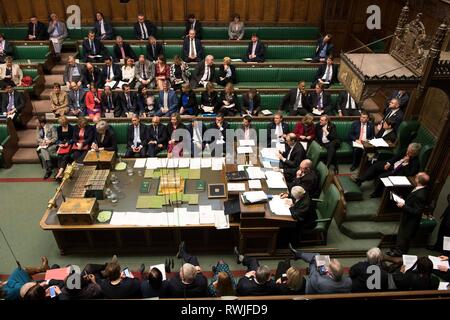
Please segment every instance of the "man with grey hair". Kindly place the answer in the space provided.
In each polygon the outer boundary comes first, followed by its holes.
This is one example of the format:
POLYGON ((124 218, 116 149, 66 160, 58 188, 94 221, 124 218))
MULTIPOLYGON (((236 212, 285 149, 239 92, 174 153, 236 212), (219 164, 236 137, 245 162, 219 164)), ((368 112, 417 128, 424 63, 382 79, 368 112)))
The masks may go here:
POLYGON ((241 255, 236 246, 234 249, 238 265, 242 263, 247 268, 247 272, 244 277, 240 279, 236 287, 236 294, 239 296, 255 296, 274 295, 279 294, 279 290, 274 281, 271 277, 271 272, 270 268, 266 265, 261 266, 256 258, 250 257, 246 255, 241 255))
POLYGON ((352 282, 351 278, 344 276, 343 267, 337 259, 331 259, 329 265, 322 266, 318 267, 316 260, 317 253, 303 253, 292 248, 291 244, 289 244, 290 249, 293 254, 295 260, 301 259, 308 263, 309 263, 309 276, 306 281, 306 285, 305 294, 320 294, 343 293, 350 293, 352 288, 352 282))
POLYGON ((362 292, 373 291, 388 290, 389 288, 387 267, 383 263, 383 255, 380 249, 375 247, 368 250, 366 254, 368 260, 359 262, 354 265, 350 268, 349 275, 352 280, 352 292, 362 292), (378 270, 380 271, 379 278, 368 282, 369 277, 373 275, 373 274, 377 274, 378 270))
POLYGON ((179 244, 179 250, 176 256, 180 259, 183 259, 184 263, 180 269, 179 273, 168 281, 166 286, 163 288, 162 297, 181 298, 188 298, 203 297, 207 296, 207 287, 208 285, 206 277, 202 273, 201 266, 200 268, 198 258, 187 253, 185 249, 185 244, 184 241, 179 244))
POLYGON ((367 169, 360 177, 354 180, 356 184, 361 185, 365 181, 376 179, 376 187, 374 191, 370 196, 372 198, 380 197, 384 188, 383 184, 380 179, 389 176, 413 176, 418 173, 420 169, 420 165, 418 157, 421 149, 421 144, 417 143, 410 143, 405 154, 400 153, 387 161, 378 161, 367 169))
POLYGON ((206 87, 209 82, 215 82, 215 72, 214 57, 211 55, 207 55, 206 58, 198 63, 196 68, 192 75, 190 83, 193 90, 200 86, 206 87))

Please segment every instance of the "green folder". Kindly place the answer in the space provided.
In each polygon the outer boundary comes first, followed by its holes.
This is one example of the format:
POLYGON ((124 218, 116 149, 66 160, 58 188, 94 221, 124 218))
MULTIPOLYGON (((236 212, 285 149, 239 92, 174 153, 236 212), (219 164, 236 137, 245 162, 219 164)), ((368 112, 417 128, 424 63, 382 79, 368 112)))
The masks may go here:
POLYGON ((197 194, 186 194, 184 195, 183 196, 183 202, 188 202, 189 205, 198 205, 199 203, 199 195, 197 194))
POLYGON ((150 188, 150 181, 143 181, 141 184, 140 189, 140 193, 148 193, 150 188))
POLYGON ((192 169, 190 170, 189 171, 189 175, 188 179, 191 180, 197 180, 201 178, 201 170, 199 169, 192 169))
POLYGON ((205 188, 206 184, 204 180, 198 180, 196 183, 196 190, 199 191, 205 191, 205 188))
POLYGON ((186 179, 184 180, 190 179, 190 169, 188 168, 181 168, 177 170, 177 174, 184 179, 186 179))
POLYGON ((137 201, 136 208, 137 209, 161 209, 165 203, 165 198, 161 196, 139 196, 137 201))

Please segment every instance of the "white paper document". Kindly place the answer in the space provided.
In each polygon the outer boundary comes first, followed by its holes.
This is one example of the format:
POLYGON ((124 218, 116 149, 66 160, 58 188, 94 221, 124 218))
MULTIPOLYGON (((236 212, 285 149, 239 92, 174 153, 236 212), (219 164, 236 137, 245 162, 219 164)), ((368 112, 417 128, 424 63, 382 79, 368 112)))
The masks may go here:
POLYGON ((178 167, 181 168, 189 168, 190 166, 190 158, 180 158, 179 160, 178 167))
POLYGON ((305 151, 307 151, 308 145, 308 143, 306 142, 300 142, 300 143, 305 151))
POLYGON ((323 114, 323 111, 318 110, 317 108, 313 108, 312 114, 313 112, 314 115, 318 115, 319 116, 323 114))
POLYGON ((439 285, 438 290, 450 290, 449 283, 450 282, 440 282, 439 285))
POLYGON ((390 176, 388 177, 391 182, 394 186, 410 186, 411 184, 407 177, 405 176, 390 176))
POLYGON ((246 190, 245 183, 227 183, 227 189, 229 192, 232 191, 239 192, 244 191, 246 190))
POLYGON ((269 110, 265 109, 266 110, 262 110, 261 113, 266 116, 274 114, 269 110))
POLYGON ((239 146, 243 147, 246 146, 255 146, 255 141, 253 140, 239 140, 239 146))
POLYGON ((330 263, 330 256, 328 255, 316 255, 315 258, 316 262, 316 266, 318 267, 323 266, 328 267, 330 263))
POLYGON ((252 203, 256 203, 267 200, 267 196, 265 192, 263 191, 248 191, 250 192, 245 192, 244 191, 243 196, 248 202, 252 203))
POLYGON ((276 149, 282 153, 285 152, 286 146, 284 143, 276 143, 276 145, 275 149, 276 149))
POLYGON ((263 148, 261 151, 261 157, 265 159, 266 160, 272 160, 279 161, 278 155, 280 154, 276 148, 263 148))
POLYGON ((438 266, 444 266, 448 268, 449 268, 449 260, 443 261, 438 257, 432 256, 428 256, 428 258, 432 261, 433 265, 433 269, 437 270, 439 269, 438 266))
POLYGON ((215 224, 215 214, 212 210, 212 207, 208 205, 204 206, 199 206, 200 224, 215 224))
POLYGON ((201 158, 201 168, 210 168, 212 165, 212 159, 210 158, 201 158))
POLYGON ((387 147, 389 146, 387 142, 382 138, 377 138, 369 140, 369 143, 376 147, 387 147))
POLYGON ((215 217, 215 225, 216 229, 227 229, 230 227, 229 222, 229 216, 224 214, 224 211, 222 210, 213 210, 215 217))
POLYGON ((168 159, 167 168, 178 168, 179 160, 178 158, 170 158, 168 159))
POLYGON ((290 204, 292 204, 292 200, 288 199, 281 199, 279 195, 275 195, 271 201, 269 203, 270 210, 276 215, 287 216, 291 216, 290 208, 290 204))
POLYGON ((212 158, 212 167, 211 165, 212 171, 218 171, 222 170, 224 162, 224 158, 212 158))
POLYGON ((146 166, 146 160, 148 159, 144 158, 140 158, 142 159, 136 159, 134 166, 134 168, 138 169, 143 168, 147 167, 146 166))
POLYGON ((167 211, 166 216, 168 223, 167 221, 168 226, 179 226, 179 216, 177 211, 177 213, 173 212, 168 212, 167 211))
POLYGON ((124 225, 126 221, 126 212, 114 212, 110 221, 110 225, 124 225))
POLYGON ((247 147, 247 146, 245 147, 237 147, 237 153, 240 154, 248 154, 253 153, 253 151, 252 147, 247 147))
POLYGON ((187 212, 187 208, 174 208, 175 215, 178 215, 178 220, 179 226, 186 226, 188 221, 187 212))
POLYGON ((445 237, 444 235, 443 240, 443 247, 444 251, 450 251, 450 237, 445 237))
POLYGON ((158 168, 158 159, 156 158, 147 158, 146 165, 146 169, 153 169, 153 170, 158 168))
POLYGON ((402 204, 403 205, 405 204, 405 200, 396 194, 392 192, 391 193, 392 200, 398 204, 402 204))
POLYGON ((403 264, 405 267, 405 271, 406 271, 413 267, 413 266, 416 262, 418 258, 416 255, 404 255, 402 256, 403 264))
POLYGON ((248 181, 249 189, 262 189, 261 181, 259 180, 250 180, 248 181))
POLYGON ((166 158, 158 158, 158 167, 161 168, 166 168, 168 163, 168 160, 170 159, 166 158))
POLYGON ((272 169, 273 168, 270 162, 271 161, 263 161, 262 163, 264 168, 268 169, 272 169))
POLYGON ((353 141, 352 146, 356 148, 364 149, 364 148, 363 144, 356 141, 353 141))
POLYGON ((200 169, 201 167, 201 158, 191 158, 190 161, 190 169, 200 169))
POLYGON ((385 177, 384 178, 380 178, 380 180, 381 180, 385 187, 392 187, 393 185, 391 181, 390 182, 389 178, 385 177))
POLYGON ((282 173, 281 172, 269 171, 268 171, 264 174, 266 174, 268 188, 279 189, 287 189, 287 186, 282 173))
POLYGON ((189 211, 185 213, 184 212, 186 225, 199 225, 200 223, 200 216, 199 212, 189 212, 189 211))
POLYGON ((157 268, 161 272, 163 281, 167 279, 167 278, 165 270, 165 265, 163 264, 160 264, 156 265, 150 266, 149 271, 153 269, 153 268, 157 268))
POLYGON ((247 167, 246 170, 249 177, 249 179, 265 179, 266 177, 266 176, 263 170, 259 167, 247 167))

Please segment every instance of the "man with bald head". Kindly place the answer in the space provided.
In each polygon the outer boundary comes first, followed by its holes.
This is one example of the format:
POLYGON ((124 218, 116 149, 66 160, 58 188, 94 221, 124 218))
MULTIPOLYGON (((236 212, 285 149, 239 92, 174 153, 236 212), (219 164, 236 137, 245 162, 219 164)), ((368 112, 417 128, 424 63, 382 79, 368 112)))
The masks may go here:
POLYGON ((280 168, 282 168, 286 179, 288 181, 293 179, 301 161, 306 158, 306 153, 301 144, 297 140, 297 136, 293 133, 289 133, 286 137, 286 148, 283 153, 279 153, 278 157, 280 161, 280 168))
POLYGON ((404 199, 404 203, 397 203, 397 206, 402 209, 402 213, 397 238, 396 247, 386 254, 393 256, 401 256, 408 253, 410 240, 413 239, 420 225, 422 215, 425 211, 429 203, 428 200, 428 186, 430 178, 428 174, 424 172, 419 172, 415 177, 415 182, 416 186, 408 196, 404 199))
POLYGON ((316 170, 313 168, 313 164, 311 160, 305 158, 300 164, 295 176, 292 180, 286 182, 290 191, 294 186, 299 186, 303 187, 308 194, 313 198, 318 197, 320 193, 320 189, 319 182, 320 180, 316 170))
POLYGON ((167 149, 168 138, 168 134, 167 127, 161 123, 159 115, 152 118, 152 124, 148 128, 148 137, 149 139, 147 149, 147 157, 156 157, 158 153, 166 149, 167 149))

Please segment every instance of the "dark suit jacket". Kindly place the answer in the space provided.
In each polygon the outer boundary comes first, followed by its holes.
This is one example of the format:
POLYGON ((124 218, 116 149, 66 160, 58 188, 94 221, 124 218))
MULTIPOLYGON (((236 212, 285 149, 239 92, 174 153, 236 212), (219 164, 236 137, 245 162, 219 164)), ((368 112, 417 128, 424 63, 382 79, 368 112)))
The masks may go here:
MULTIPOLYGON (((335 109, 331 101, 331 95, 324 91, 322 93, 322 104, 325 114, 330 115, 334 115, 335 111, 335 109)), ((308 95, 308 100, 310 108, 312 109, 317 107, 318 100, 318 96, 316 92, 314 91, 308 95)))
MULTIPOLYGON (((329 84, 330 86, 334 84, 339 82, 337 77, 338 75, 338 66, 334 64, 332 64, 332 75, 331 80, 329 84)), ((316 79, 315 82, 317 83, 319 79, 322 79, 325 75, 327 64, 322 64, 318 69, 315 78, 316 79)))
MULTIPOLYGON (((200 39, 202 38, 202 33, 201 35, 202 29, 202 25, 200 21, 196 20, 194 29, 196 32, 196 37, 200 39)), ((185 24, 185 33, 186 37, 188 35, 190 30, 191 30, 191 23, 188 21, 186 21, 185 24)))
MULTIPOLYGON (((85 39, 82 44, 83 50, 83 59, 86 63, 89 55, 94 55, 93 50, 91 50, 90 43, 89 39, 85 39)), ((95 52, 96 55, 104 55, 105 53, 105 48, 101 42, 100 40, 96 39, 92 41, 96 51, 95 52)))
MULTIPOLYGON (((297 92, 298 88, 293 88, 295 89, 290 89, 287 94, 283 97, 282 101, 279 107, 279 110, 289 111, 289 112, 293 110, 297 97, 297 92)), ((301 98, 302 100, 302 107, 306 109, 309 113, 311 110, 311 106, 310 106, 308 97, 306 94, 302 94, 301 98)))
MULTIPOLYGON (((352 266, 349 271, 349 275, 352 280, 352 292, 362 292, 375 291, 373 290, 369 290, 367 286, 367 280, 372 273, 367 270, 369 266, 372 266, 366 261, 362 262, 359 262, 352 266)), ((385 269, 385 265, 377 265, 380 269, 381 290, 385 291, 389 289, 388 277, 388 273, 385 269)))
MULTIPOLYGON (((96 131, 94 126, 88 125, 85 127, 83 147, 84 146, 90 146, 94 140, 96 131)), ((75 143, 76 144, 79 140, 80 136, 79 138, 80 127, 79 126, 75 126, 74 128, 73 135, 73 143, 75 143)))
MULTIPOLYGON (((348 99, 348 95, 346 91, 343 91, 339 93, 339 94, 337 102, 337 107, 338 111, 341 110, 345 110, 347 106, 348 99)), ((360 106, 355 100, 355 105, 356 109, 360 110, 360 106)))
MULTIPOLYGON (((113 63, 112 65, 112 69, 114 73, 114 77, 113 80, 116 81, 120 81, 122 78, 122 74, 121 69, 118 65, 113 63)), ((108 69, 106 65, 103 65, 102 72, 103 86, 105 82, 106 82, 108 73, 108 69)))
MULTIPOLYGON (((331 142, 336 141, 337 139, 337 134, 336 127, 333 123, 329 122, 327 126, 328 136, 327 134, 327 139, 331 142)), ((322 139, 323 137, 323 133, 322 126, 318 125, 316 125, 316 135, 315 139, 319 144, 323 145, 322 139)))
MULTIPOLYGON (((117 98, 114 92, 112 93, 111 100, 111 105, 108 104, 108 101, 107 96, 104 91, 101 96, 101 104, 103 112, 105 112, 109 110, 110 111, 114 110, 115 112, 116 113, 117 110, 115 110, 116 103, 117 102, 116 99, 117 98)), ((120 116, 120 114, 115 115, 117 114, 114 115, 116 116, 120 116)))
MULTIPOLYGON (((271 145, 271 141, 272 139, 276 139, 279 137, 275 137, 275 132, 276 126, 274 122, 271 122, 267 127, 267 144, 269 148, 271 145), (274 136, 272 138, 272 132, 274 136), (273 133, 272 131, 273 129, 273 133)), ((289 132, 289 127, 287 123, 283 122, 281 122, 281 123, 283 134, 288 134, 289 132)))
POLYGON ((387 108, 384 110, 384 114, 383 121, 390 120, 395 123, 394 128, 397 133, 398 131, 398 129, 403 119, 404 115, 403 111, 399 109, 398 110, 394 115, 391 115, 391 110, 393 109, 387 108))
POLYGON ((163 290, 162 297, 181 298, 187 297, 188 298, 198 298, 207 296, 207 291, 208 283, 206 278, 202 273, 198 273, 194 279, 193 283, 187 285, 182 282, 179 273, 178 273, 169 280, 163 290))
MULTIPOLYGON (((197 36, 194 40, 195 47, 198 59, 201 60, 204 58, 204 54, 202 45, 200 40, 197 36)), ((183 56, 185 61, 187 60, 189 56, 190 46, 190 39, 191 38, 187 37, 184 39, 183 46, 183 56)))
MULTIPOLYGON (((361 122, 358 120, 354 120, 356 121, 352 122, 351 127, 349 134, 349 141, 352 142, 359 139, 361 127, 361 122)), ((373 124, 370 120, 366 125, 366 139, 369 140, 373 138, 374 136, 374 126, 373 124)))
MULTIPOLYGON (((68 93, 69 107, 70 110, 77 108, 77 101, 75 92, 72 90, 71 89, 68 93)), ((86 108, 85 100, 86 92, 80 88, 79 93, 78 99, 79 101, 81 111, 84 112, 86 108)))
POLYGON ((275 283, 275 281, 271 279, 263 284, 259 284, 256 282, 254 277, 248 277, 244 276, 238 281, 236 288, 236 294, 239 296, 254 296, 277 295, 279 292, 279 290, 275 283))
MULTIPOLYGON (((104 38, 100 40, 102 40, 112 40, 114 35, 114 32, 112 26, 110 22, 103 19, 105 32, 106 33, 104 38)), ((101 35, 101 29, 100 22, 96 21, 94 27, 95 35, 96 33, 96 38, 98 38, 100 39, 101 35)))
MULTIPOLYGON (((35 28, 35 36, 36 36, 35 40, 48 40, 49 36, 47 32, 47 27, 42 22, 38 21, 35 28)), ((25 39, 28 40, 28 35, 33 35, 33 25, 30 21, 28 24, 27 38, 25 39)))
MULTIPOLYGON (((202 60, 197 65, 193 75, 192 76, 196 82, 197 84, 201 80, 204 74, 205 70, 205 62, 206 61, 202 60)), ((209 78, 211 82, 215 81, 215 66, 213 63, 210 67, 210 78, 209 78)))
MULTIPOLYGON (((139 124, 140 128, 140 137, 141 143, 142 145, 146 145, 148 142, 148 135, 147 126, 141 123, 139 124)), ((133 126, 132 124, 128 126, 127 135, 127 147, 129 148, 133 145, 134 139, 134 124, 133 126)))
POLYGON ((404 110, 406 107, 409 101, 409 97, 408 93, 405 92, 400 98, 398 97, 399 93, 398 89, 391 94, 387 100, 386 105, 385 107, 387 108, 389 104, 389 103, 392 99, 396 98, 400 100, 400 109, 404 110))
MULTIPOLYGON (((147 38, 144 39, 146 40, 151 36, 156 36, 157 28, 153 23, 148 20, 145 20, 144 23, 146 27, 147 31, 147 38)), ((141 23, 137 22, 134 25, 134 31, 136 38, 137 39, 141 40, 142 38, 142 34, 140 24, 141 23)))
POLYGON ((417 290, 437 290, 439 286, 440 280, 435 275, 431 274, 429 279, 424 277, 420 276, 416 270, 411 270, 415 268, 411 268, 404 273, 400 272, 393 273, 393 279, 397 288, 402 291, 417 290))
POLYGON ((220 65, 218 75, 217 73, 217 77, 216 82, 222 85, 225 85, 230 82, 234 84, 237 82, 236 74, 236 70, 234 66, 232 65, 228 66, 231 70, 231 77, 227 78, 226 77, 227 72, 224 70, 224 66, 222 65, 220 65), (225 78, 223 81, 219 79, 221 78, 219 77, 225 78))
MULTIPOLYGON (((401 168, 395 171, 395 175, 404 176, 413 176, 419 172, 420 168, 420 163, 418 157, 412 157, 414 158, 410 158, 408 165, 404 166, 401 168)), ((395 163, 404 157, 404 153, 400 153, 387 161, 385 161, 391 164, 390 172, 394 170, 393 167, 395 163)))
MULTIPOLYGON (((137 56, 129 44, 124 42, 123 45, 123 47, 126 57, 132 58, 135 62, 137 60, 137 56)), ((113 49, 113 56, 114 62, 118 63, 122 57, 121 51, 119 46, 116 44, 114 44, 113 49)))
POLYGON ((156 135, 156 131, 155 128, 152 123, 147 127, 148 133, 148 142, 153 141, 157 141, 157 144, 162 144, 163 148, 167 148, 168 138, 168 131, 166 126, 160 123, 157 127, 158 128, 157 133, 156 135))
POLYGON ((309 195, 306 192, 302 199, 294 203, 294 204, 290 209, 291 214, 301 225, 304 228, 310 229, 315 227, 317 223, 316 224, 317 215, 313 206, 309 195))
MULTIPOLYGON (((253 98, 253 110, 252 114, 255 115, 256 115, 260 112, 262 108, 261 103, 261 98, 259 94, 257 93, 253 98)), ((242 97, 243 106, 242 107, 242 113, 247 113, 249 109, 250 105, 249 93, 245 93, 242 97)))
POLYGON ((3 60, 2 58, 3 62, 5 57, 6 58, 8 56, 13 56, 14 51, 13 48, 9 42, 10 41, 5 40, 4 42, 3 53, 3 60))
POLYGON ((137 109, 137 98, 136 93, 132 92, 130 92, 130 97, 132 108, 130 109, 127 104, 127 100, 125 95, 124 92, 120 92, 117 97, 117 103, 119 110, 120 108, 120 113, 118 110, 117 113, 121 116, 125 116, 125 113, 130 112, 136 113, 137 109))
POLYGON ((303 187, 308 194, 313 198, 317 198, 320 194, 320 190, 319 186, 320 180, 316 170, 312 169, 308 173, 301 177, 296 177, 290 182, 288 182, 288 189, 290 190, 295 186, 299 186, 303 187))
POLYGON ((97 88, 102 86, 103 82, 103 79, 101 70, 94 66, 93 73, 88 72, 87 68, 84 68, 82 72, 83 86, 85 87, 89 84, 94 83, 97 88))
MULTIPOLYGON (((234 104, 236 105, 232 108, 226 110, 232 111, 236 114, 240 113, 241 111, 240 105, 236 93, 233 93, 232 100, 231 102, 230 100, 230 104, 234 104)), ((219 104, 221 107, 223 104, 222 100, 223 102, 225 99, 225 91, 222 91, 221 95, 220 93, 219 104)))
POLYGON ((385 141, 395 143, 395 142, 397 138, 395 131, 396 130, 393 130, 387 134, 383 137, 384 131, 386 131, 382 128, 375 136, 377 138, 383 138, 385 141))
MULTIPOLYGON (((16 91, 14 91, 14 105, 17 111, 17 115, 21 112, 24 107, 25 101, 23 94, 23 93, 16 91)), ((1 112, 3 113, 7 112, 7 108, 9 101, 9 96, 5 91, 1 96, 1 112)))
MULTIPOLYGON (((222 130, 220 130, 215 121, 214 122, 210 124, 209 128, 212 129, 219 130, 221 133, 223 137, 223 141, 226 142, 226 132, 228 128, 229 130, 229 125, 227 121, 223 121, 222 124, 222 130)), ((215 138, 213 137, 212 136, 210 143, 214 142, 215 138)))
MULTIPOLYGON (((265 47, 264 43, 258 40, 257 43, 255 53, 256 57, 262 61, 266 60, 265 59, 265 47)), ((249 55, 252 54, 253 42, 250 42, 247 49, 246 55, 247 59, 249 55)))
POLYGON ((103 148, 108 151, 117 151, 117 140, 114 132, 112 128, 110 127, 106 130, 104 138, 102 143, 101 140, 101 136, 97 131, 95 135, 94 141, 97 145, 99 148, 103 148))
MULTIPOLYGON (((323 44, 323 37, 318 40, 317 45, 316 51, 314 57, 314 58, 318 59, 319 57, 319 55, 323 48, 325 44, 324 42, 323 44)), ((331 54, 332 54, 334 46, 332 43, 328 42, 327 45, 328 45, 326 51, 326 56, 328 56, 331 54)))
POLYGON ((219 95, 217 91, 213 91, 211 95, 206 91, 203 91, 201 95, 201 104, 207 106, 213 106, 214 108, 214 112, 217 112, 219 105, 219 95))
POLYGON ((280 165, 281 165, 283 169, 287 170, 290 169, 297 170, 300 164, 300 162, 306 158, 306 153, 302 146, 298 141, 293 147, 293 149, 289 158, 288 160, 288 157, 291 147, 290 147, 286 145, 286 150, 282 154, 282 156, 287 159, 284 161, 280 161, 280 165))
POLYGON ((164 55, 164 48, 162 44, 157 42, 155 46, 155 54, 153 54, 152 46, 149 44, 147 44, 146 49, 146 58, 151 61, 156 61, 158 56, 160 55, 164 55))

